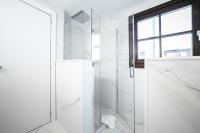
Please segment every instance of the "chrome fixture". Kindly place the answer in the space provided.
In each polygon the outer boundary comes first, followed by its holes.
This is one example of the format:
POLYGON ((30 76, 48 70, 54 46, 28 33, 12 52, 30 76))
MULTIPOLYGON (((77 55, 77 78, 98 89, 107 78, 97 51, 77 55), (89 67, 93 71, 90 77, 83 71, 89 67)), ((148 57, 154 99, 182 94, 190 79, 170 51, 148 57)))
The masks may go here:
POLYGON ((73 19, 82 24, 83 24, 90 20, 90 15, 89 15, 85 12, 81 10, 80 11, 71 17, 73 19))

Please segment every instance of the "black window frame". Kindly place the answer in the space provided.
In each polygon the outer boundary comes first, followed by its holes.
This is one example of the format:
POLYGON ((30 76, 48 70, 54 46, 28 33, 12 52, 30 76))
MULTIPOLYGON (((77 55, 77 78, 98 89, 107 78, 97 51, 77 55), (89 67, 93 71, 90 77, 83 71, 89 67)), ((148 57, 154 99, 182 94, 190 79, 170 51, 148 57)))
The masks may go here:
MULTIPOLYGON (((192 30, 190 31, 186 31, 173 34, 165 35, 163 36, 172 36, 184 34, 188 33, 192 33, 193 45, 193 56, 197 56, 200 55, 200 40, 199 42, 198 37, 196 34, 197 30, 199 30, 200 28, 200 0, 173 0, 171 1, 170 1, 160 5, 141 12, 134 15, 134 19, 133 19, 133 15, 129 16, 129 61, 129 67, 142 68, 144 68, 144 60, 139 60, 138 57, 138 50, 137 28, 137 24, 139 21, 147 19, 152 17, 159 16, 159 37, 156 37, 159 39, 160 43, 160 58, 161 56, 162 58, 161 53, 162 48, 161 39, 163 35, 161 37, 161 18, 160 16, 165 13, 178 9, 191 5, 192 5, 192 30)), ((148 39, 153 39, 153 37, 152 37, 148 39)))

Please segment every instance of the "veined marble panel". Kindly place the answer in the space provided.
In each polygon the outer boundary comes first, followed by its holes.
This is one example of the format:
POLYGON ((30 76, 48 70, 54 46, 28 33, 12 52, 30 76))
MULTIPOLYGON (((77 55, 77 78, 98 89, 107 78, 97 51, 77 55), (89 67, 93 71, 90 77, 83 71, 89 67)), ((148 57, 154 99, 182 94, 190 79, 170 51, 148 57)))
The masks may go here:
POLYGON ((146 108, 146 133, 200 133, 200 58, 186 58, 184 59, 178 59, 148 60, 146 63, 147 73, 146 108))

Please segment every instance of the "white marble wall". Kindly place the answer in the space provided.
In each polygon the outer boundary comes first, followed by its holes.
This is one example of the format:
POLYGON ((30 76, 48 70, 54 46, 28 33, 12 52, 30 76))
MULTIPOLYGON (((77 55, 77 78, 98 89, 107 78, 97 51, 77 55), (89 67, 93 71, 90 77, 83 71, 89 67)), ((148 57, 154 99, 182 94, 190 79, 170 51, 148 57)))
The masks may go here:
POLYGON ((57 119, 67 132, 72 133, 93 133, 93 78, 94 80, 93 74, 92 65, 91 61, 87 60, 69 60, 67 61, 62 61, 56 62, 56 79, 57 109, 57 119))
POLYGON ((129 56, 128 33, 128 16, 126 19, 126 15, 122 14, 122 15, 111 17, 113 18, 103 21, 101 27, 102 25, 101 35, 102 39, 101 50, 101 61, 102 59, 101 66, 101 99, 102 107, 106 107, 112 109, 114 113, 115 112, 119 112, 120 114, 133 129, 134 121, 134 85, 134 78, 130 78, 129 61, 129 56), (118 102, 117 100, 118 97, 118 102))
MULTIPOLYGON (((110 26, 113 24, 106 21, 102 22, 101 23, 101 47, 100 45, 101 53, 101 80, 100 84, 101 90, 100 92, 101 108, 107 108, 113 110, 115 114, 116 106, 116 84, 115 86, 116 80, 116 58, 115 54, 116 48, 116 32, 115 34, 116 29, 110 26)), ((103 110, 102 110, 101 114, 105 114, 108 112, 106 112, 103 110)), ((113 114, 113 112, 109 112, 109 114, 113 114)))
POLYGON ((192 57, 187 59, 170 59, 154 60, 150 60, 146 62, 147 66, 147 86, 146 90, 147 94, 146 105, 146 124, 145 128, 147 133, 200 133, 200 66, 200 57, 192 57))
POLYGON ((143 69, 135 69, 135 133, 144 133, 144 104, 145 92, 144 94, 145 90, 145 70, 143 69))

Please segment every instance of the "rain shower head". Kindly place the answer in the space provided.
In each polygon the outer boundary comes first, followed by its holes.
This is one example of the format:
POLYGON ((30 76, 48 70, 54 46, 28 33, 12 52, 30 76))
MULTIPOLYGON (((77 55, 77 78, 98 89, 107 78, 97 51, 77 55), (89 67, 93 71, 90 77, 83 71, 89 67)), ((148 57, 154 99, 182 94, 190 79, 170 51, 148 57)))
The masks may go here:
POLYGON ((80 10, 80 11, 71 17, 73 19, 78 22, 83 24, 88 21, 90 20, 90 16, 86 13, 84 11, 80 10))

